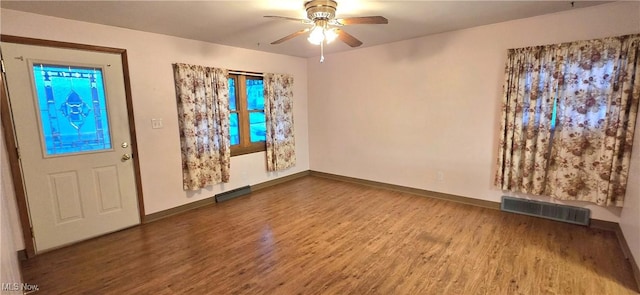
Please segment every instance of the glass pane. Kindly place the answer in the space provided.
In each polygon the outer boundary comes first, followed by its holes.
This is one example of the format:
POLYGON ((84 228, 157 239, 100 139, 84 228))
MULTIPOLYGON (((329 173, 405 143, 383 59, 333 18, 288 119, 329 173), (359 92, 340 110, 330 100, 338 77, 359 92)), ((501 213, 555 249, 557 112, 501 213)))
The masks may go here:
POLYGON ((235 79, 231 78, 228 79, 229 89, 229 109, 233 111, 237 110, 236 109, 236 94, 235 79))
POLYGON ((256 142, 265 141, 266 131, 265 115, 264 112, 249 112, 250 128, 250 136, 251 142, 256 142))
POLYGON ((246 81, 247 100, 248 110, 264 110, 264 93, 263 80, 259 79, 251 79, 247 78, 246 81))
POLYGON ((554 100, 552 112, 551 124, 550 128, 552 129, 550 130, 554 130, 556 126, 557 118, 557 97, 555 97, 554 100))
POLYGON ((240 140, 239 134, 238 115, 237 113, 230 113, 230 125, 229 123, 230 129, 230 145, 235 145, 239 144, 240 140))
POLYGON ((111 143, 102 69, 98 68, 44 64, 33 64, 33 72, 42 132, 44 139, 46 155, 59 155, 72 153, 107 150, 111 150, 111 143))

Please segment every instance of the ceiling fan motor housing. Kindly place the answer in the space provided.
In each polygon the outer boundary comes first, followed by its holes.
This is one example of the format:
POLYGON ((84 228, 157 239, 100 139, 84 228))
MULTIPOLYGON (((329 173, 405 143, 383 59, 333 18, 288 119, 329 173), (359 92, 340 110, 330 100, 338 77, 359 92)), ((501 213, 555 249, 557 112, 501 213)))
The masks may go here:
POLYGON ((307 14, 308 19, 315 21, 318 20, 329 20, 334 18, 337 6, 337 2, 332 0, 313 0, 305 3, 305 7, 307 14))

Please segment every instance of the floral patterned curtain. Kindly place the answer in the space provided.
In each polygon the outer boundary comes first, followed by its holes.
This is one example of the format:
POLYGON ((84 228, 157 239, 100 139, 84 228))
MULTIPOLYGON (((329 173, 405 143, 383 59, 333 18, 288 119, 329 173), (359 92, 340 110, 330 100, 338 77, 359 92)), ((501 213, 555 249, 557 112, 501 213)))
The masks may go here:
POLYGON ((604 206, 614 206, 622 207, 627 183, 633 138, 640 94, 640 35, 621 38, 610 38, 578 42, 569 45, 565 61, 564 78, 558 98, 557 113, 559 122, 552 148, 552 160, 549 171, 549 191, 551 196, 559 199, 588 201, 604 206))
POLYGON ((175 85, 177 100, 182 160, 183 180, 183 190, 196 190, 212 184, 229 181, 230 159, 230 148, 227 70, 186 64, 174 64, 175 85))
POLYGON ((536 48, 513 49, 509 50, 505 71, 505 79, 502 111, 500 147, 498 161, 498 168, 495 182, 497 186, 504 190, 517 191, 534 194, 543 194, 545 187, 545 179, 551 134, 551 130, 554 96, 557 91, 557 82, 552 75, 558 70, 555 61, 556 55, 561 54, 561 50, 554 48, 547 50, 536 48))
POLYGON ((277 171, 286 169, 296 165, 295 145, 293 115, 293 77, 289 75, 268 73, 264 75, 264 93, 265 103, 264 107, 266 119, 266 144, 267 166, 267 171, 277 171))
POLYGON ((624 36, 510 50, 505 73, 505 90, 503 98, 503 115, 498 166, 495 182, 500 189, 550 196, 558 199, 588 201, 604 206, 623 206, 640 93, 640 35, 624 36), (554 98, 556 106, 556 121, 552 123, 554 98), (534 99, 540 107, 532 109, 534 99))

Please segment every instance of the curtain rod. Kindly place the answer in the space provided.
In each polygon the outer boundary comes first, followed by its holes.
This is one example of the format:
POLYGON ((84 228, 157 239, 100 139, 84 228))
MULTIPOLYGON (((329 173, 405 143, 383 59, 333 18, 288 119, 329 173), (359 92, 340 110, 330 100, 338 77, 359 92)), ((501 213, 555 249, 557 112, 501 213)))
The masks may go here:
POLYGON ((237 71, 233 70, 229 70, 228 73, 231 74, 243 75, 250 76, 264 77, 264 74, 262 73, 251 72, 237 71))

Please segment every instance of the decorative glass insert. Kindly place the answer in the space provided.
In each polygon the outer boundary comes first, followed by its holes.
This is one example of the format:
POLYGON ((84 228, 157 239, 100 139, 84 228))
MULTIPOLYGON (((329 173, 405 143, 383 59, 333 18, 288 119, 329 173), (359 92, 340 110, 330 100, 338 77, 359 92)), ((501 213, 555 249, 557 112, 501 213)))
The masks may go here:
POLYGON ((33 65, 33 74, 42 133, 46 156, 86 152, 92 152, 111 149, 111 142, 107 112, 102 69, 76 66, 58 65, 37 63, 33 65))
POLYGON ((238 117, 238 113, 230 113, 230 125, 229 123, 230 129, 230 145, 236 145, 240 143, 239 130, 238 117))
POLYGON ((266 137, 266 129, 265 112, 249 112, 250 130, 250 138, 251 142, 258 142, 265 141, 266 137))
POLYGON ((251 111, 252 110, 264 110, 264 87, 262 79, 251 79, 247 78, 246 81, 247 103, 247 109, 251 111))

